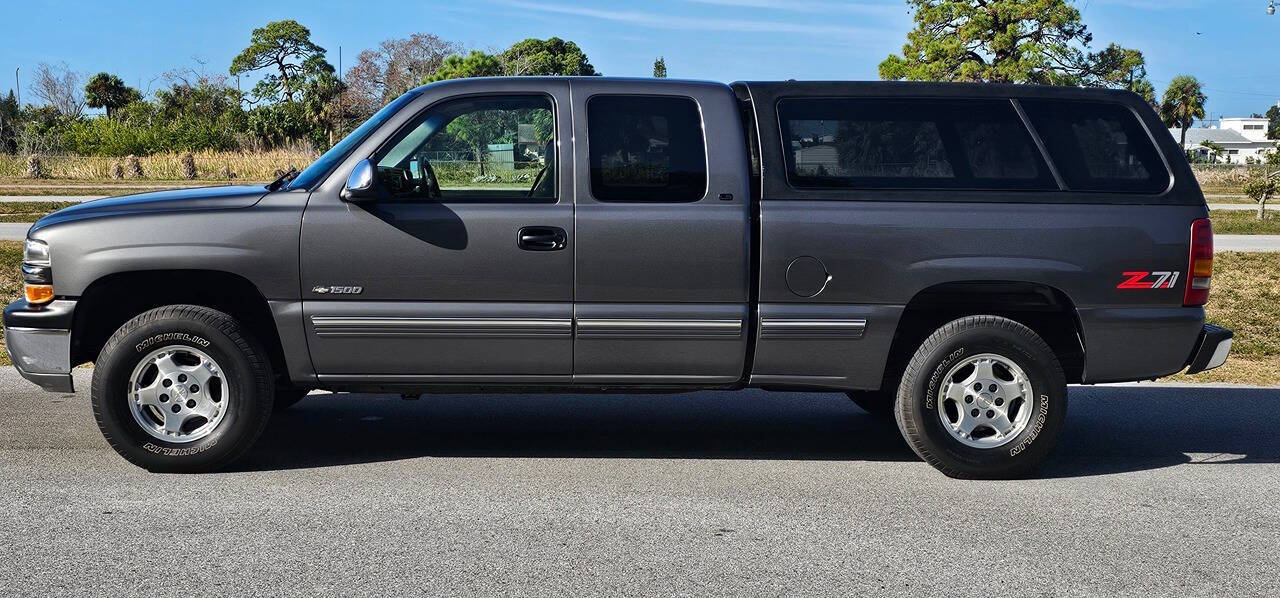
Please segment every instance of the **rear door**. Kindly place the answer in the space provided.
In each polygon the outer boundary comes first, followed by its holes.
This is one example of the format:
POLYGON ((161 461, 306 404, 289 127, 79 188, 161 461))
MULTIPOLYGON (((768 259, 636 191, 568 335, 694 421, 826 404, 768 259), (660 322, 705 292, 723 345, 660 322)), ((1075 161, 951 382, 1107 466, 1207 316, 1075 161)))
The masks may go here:
POLYGON ((616 383, 701 384, 730 383, 742 378, 747 344, 749 263, 749 196, 745 144, 733 94, 726 85, 706 84, 573 80, 572 85, 575 140, 575 305, 574 380, 581 383, 616 383))
POLYGON ((570 148, 567 82, 525 81, 468 82, 465 96, 444 85, 428 91, 412 108, 413 116, 367 157, 376 165, 385 193, 381 200, 356 204, 339 199, 340 186, 314 191, 305 213, 301 236, 302 284, 307 337, 316 373, 330 381, 569 383, 572 365, 573 204, 566 169, 570 148))

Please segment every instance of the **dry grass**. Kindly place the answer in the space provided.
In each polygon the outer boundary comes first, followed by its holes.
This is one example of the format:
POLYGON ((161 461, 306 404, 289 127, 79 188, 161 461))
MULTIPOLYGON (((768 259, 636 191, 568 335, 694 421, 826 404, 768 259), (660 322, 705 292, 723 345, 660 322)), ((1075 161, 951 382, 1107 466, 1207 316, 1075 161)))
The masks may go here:
MULTIPOLYGON (((156 154, 138 157, 144 176, 140 178, 113 179, 115 166, 124 164, 124 158, 85 156, 47 156, 42 159, 50 181, 74 181, 121 182, 154 180, 163 181, 183 181, 180 154, 156 154)), ((276 170, 287 169, 291 166, 301 169, 311 163, 319 154, 294 150, 278 150, 265 152, 203 152, 193 154, 197 172, 197 181, 227 181, 226 168, 234 173, 234 180, 260 181, 273 179, 276 170)), ((0 178, 17 179, 24 177, 26 166, 26 156, 0 155, 0 178)))
POLYGON ((1216 165, 1194 164, 1192 168, 1201 187, 1204 192, 1217 194, 1224 193, 1240 194, 1251 167, 1240 165, 1216 165))
POLYGON ((1280 254, 1265 253, 1223 252, 1216 254, 1213 287, 1207 311, 1209 321, 1232 329, 1235 333, 1231 356, 1225 365, 1220 368, 1192 376, 1176 375, 1166 380, 1189 382, 1226 382, 1275 386, 1280 385, 1280 254))

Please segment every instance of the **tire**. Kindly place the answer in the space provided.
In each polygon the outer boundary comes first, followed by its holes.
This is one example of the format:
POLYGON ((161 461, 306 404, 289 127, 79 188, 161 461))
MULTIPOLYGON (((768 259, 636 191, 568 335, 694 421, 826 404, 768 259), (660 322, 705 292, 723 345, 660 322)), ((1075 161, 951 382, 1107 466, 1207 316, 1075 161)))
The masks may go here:
POLYGON ((96 363, 91 390, 91 400, 96 421, 110 446, 129 462, 153 472, 193 473, 221 470, 243 455, 261 434, 271 414, 274 388, 271 366, 262 345, 231 316, 209 308, 190 305, 173 305, 152 309, 128 321, 108 339, 96 363))
POLYGON ((307 396, 311 389, 287 385, 276 385, 273 403, 273 412, 278 413, 286 410, 293 406, 302 400, 307 396))
POLYGON ((1054 353, 1036 333, 1015 321, 995 316, 984 315, 961 318, 942 326, 924 341, 906 367, 895 405, 895 418, 904 438, 918 456, 949 477, 971 479, 1003 479, 1021 476, 1040 462, 1055 444, 1065 423, 1067 395, 1064 373, 1054 353))
POLYGON ((895 395, 892 391, 882 389, 875 391, 850 391, 845 394, 860 408, 871 415, 880 418, 889 418, 893 416, 895 395))

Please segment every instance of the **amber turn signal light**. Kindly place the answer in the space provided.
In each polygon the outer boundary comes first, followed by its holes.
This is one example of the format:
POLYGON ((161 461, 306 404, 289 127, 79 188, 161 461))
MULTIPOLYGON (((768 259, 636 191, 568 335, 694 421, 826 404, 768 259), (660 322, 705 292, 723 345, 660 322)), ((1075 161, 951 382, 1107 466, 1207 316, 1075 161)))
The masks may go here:
POLYGON ((54 297, 53 285, 25 284, 25 296, 28 303, 34 305, 43 304, 52 301, 54 297))

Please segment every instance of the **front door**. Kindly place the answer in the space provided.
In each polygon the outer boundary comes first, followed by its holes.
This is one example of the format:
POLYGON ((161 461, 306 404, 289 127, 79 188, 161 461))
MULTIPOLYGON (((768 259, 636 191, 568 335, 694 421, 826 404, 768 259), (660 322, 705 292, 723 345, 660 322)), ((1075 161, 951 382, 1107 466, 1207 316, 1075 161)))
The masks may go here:
POLYGON ((704 85, 573 80, 577 178, 574 378, 577 383, 622 384, 715 384, 736 382, 742 377, 748 335, 749 233, 748 170, 746 148, 733 95, 724 85, 704 85))
POLYGON ((381 195, 375 202, 345 203, 334 189, 314 192, 305 211, 301 237, 301 277, 306 332, 313 364, 320 379, 335 382, 568 383, 572 372, 573 207, 563 155, 570 150, 567 83, 523 83, 495 83, 495 93, 448 98, 447 91, 429 91, 411 107, 421 109, 369 157, 376 169, 381 195))

